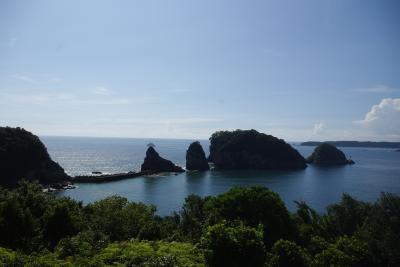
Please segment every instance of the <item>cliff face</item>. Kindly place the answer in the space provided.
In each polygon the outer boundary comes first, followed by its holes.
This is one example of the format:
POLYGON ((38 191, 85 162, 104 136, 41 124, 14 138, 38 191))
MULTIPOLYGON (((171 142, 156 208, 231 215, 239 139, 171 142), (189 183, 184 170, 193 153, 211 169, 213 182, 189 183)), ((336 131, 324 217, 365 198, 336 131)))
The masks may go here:
POLYGON ((216 168, 225 169, 302 169, 306 167, 305 159, 300 154, 300 153, 284 141, 273 136, 260 133, 255 130, 238 130, 234 131, 222 131, 214 133, 210 139, 210 153, 209 160, 215 164, 216 168))
POLYGON ((50 184, 69 180, 70 178, 59 164, 51 160, 46 148, 39 138, 26 130, 20 128, 0 127, 0 185, 7 187, 14 187, 20 179, 33 180, 37 180, 41 183, 46 184, 50 184))
POLYGON ((189 170, 195 170, 202 171, 209 170, 209 166, 203 149, 200 143, 198 141, 196 142, 191 143, 186 153, 186 169, 189 170))
POLYGON ((146 152, 146 156, 144 160, 144 162, 141 166, 141 171, 147 171, 156 173, 161 172, 184 172, 184 171, 181 167, 177 166, 170 161, 159 156, 159 155, 153 147, 149 147, 147 151, 146 152))
POLYGON ((337 148, 333 145, 326 143, 322 143, 315 148, 312 154, 307 160, 308 163, 311 163, 323 165, 338 165, 351 164, 355 163, 351 160, 348 160, 343 152, 337 148))

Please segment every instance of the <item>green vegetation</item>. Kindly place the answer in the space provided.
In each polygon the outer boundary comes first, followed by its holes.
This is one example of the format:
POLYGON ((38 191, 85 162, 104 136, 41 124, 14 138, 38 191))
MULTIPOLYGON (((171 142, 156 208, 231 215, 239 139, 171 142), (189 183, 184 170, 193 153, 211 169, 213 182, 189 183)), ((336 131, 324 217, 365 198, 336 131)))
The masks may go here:
POLYGON ((158 216, 154 206, 131 202, 122 197, 114 196, 86 205, 68 198, 57 198, 51 194, 42 192, 42 186, 34 182, 21 182, 17 189, 0 189, 0 266, 261 266, 400 266, 400 197, 385 193, 374 203, 368 203, 357 200, 344 194, 341 201, 328 207, 326 214, 318 214, 304 202, 296 202, 298 208, 293 214, 288 211, 279 195, 264 187, 234 188, 222 195, 203 198, 195 195, 187 196, 181 211, 165 217, 158 216))

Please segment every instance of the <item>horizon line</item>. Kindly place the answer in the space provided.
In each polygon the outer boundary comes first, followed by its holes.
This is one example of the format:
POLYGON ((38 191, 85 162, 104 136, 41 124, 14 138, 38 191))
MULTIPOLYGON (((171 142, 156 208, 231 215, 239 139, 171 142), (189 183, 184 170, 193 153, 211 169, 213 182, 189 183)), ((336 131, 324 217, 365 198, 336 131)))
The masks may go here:
MULTIPOLYGON (((67 138, 95 138, 116 139, 136 139, 167 140, 177 140, 198 141, 209 141, 209 138, 205 139, 206 138, 184 138, 162 137, 135 137, 113 136, 91 136, 69 135, 54 135, 42 134, 38 134, 39 137, 46 137, 67 138)), ((400 141, 387 141, 381 140, 377 141, 365 140, 331 140, 320 141, 314 140, 300 141, 290 140, 286 140, 282 138, 277 137, 277 138, 282 139, 289 143, 293 143, 314 142, 319 142, 323 143, 324 142, 371 142, 376 143, 380 142, 393 143, 399 143, 400 141)))

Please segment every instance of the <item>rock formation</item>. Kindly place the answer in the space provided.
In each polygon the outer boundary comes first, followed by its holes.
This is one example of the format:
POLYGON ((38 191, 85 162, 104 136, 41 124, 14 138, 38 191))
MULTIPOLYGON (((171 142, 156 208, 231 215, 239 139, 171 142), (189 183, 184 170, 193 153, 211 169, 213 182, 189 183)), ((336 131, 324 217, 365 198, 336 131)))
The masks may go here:
POLYGON ((153 173, 166 172, 184 172, 184 171, 181 167, 177 166, 170 161, 159 156, 159 155, 156 151, 153 146, 149 146, 149 147, 146 152, 146 156, 144 160, 144 162, 141 166, 141 171, 145 171, 153 173))
POLYGON ((260 133, 255 130, 237 130, 235 131, 220 131, 213 134, 210 138, 210 152, 209 161, 213 162, 216 168, 225 169, 302 169, 307 167, 305 160, 298 151, 284 141, 273 136, 260 133))
POLYGON ((186 153, 186 169, 189 170, 195 170, 202 171, 209 170, 209 166, 203 149, 201 145, 198 141, 191 143, 186 153))
POLYGON ((70 178, 59 164, 51 160, 46 148, 39 138, 31 133, 21 128, 0 127, 0 185, 6 187, 15 187, 20 179, 33 180, 37 180, 43 184, 53 184, 69 180, 70 178))
POLYGON ((338 165, 353 164, 355 163, 351 159, 347 159, 344 153, 333 145, 331 144, 326 143, 322 143, 315 148, 311 156, 307 158, 307 162, 310 163, 322 165, 338 165))

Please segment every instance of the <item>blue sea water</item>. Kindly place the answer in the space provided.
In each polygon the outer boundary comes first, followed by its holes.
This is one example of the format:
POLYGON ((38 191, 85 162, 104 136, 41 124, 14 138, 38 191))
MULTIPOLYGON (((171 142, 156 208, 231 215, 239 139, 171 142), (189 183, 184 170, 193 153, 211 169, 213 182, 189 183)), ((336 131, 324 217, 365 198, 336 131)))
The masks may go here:
MULTIPOLYGON (((67 196, 88 203, 113 195, 118 195, 126 197, 132 201, 142 202, 156 205, 160 215, 167 215, 180 209, 186 196, 190 194, 197 194, 203 196, 220 194, 227 191, 233 186, 244 186, 263 185, 280 194, 289 209, 293 211, 295 207, 294 200, 303 200, 319 212, 323 212, 328 205, 340 200, 342 193, 348 193, 358 199, 366 201, 375 201, 379 196, 380 192, 388 192, 400 194, 400 153, 390 149, 364 148, 341 148, 347 156, 352 158, 357 164, 352 165, 333 167, 319 167, 310 165, 306 170, 286 171, 227 171, 189 172, 176 175, 161 175, 136 178, 100 184, 78 184, 76 189, 58 192, 58 196, 67 196)), ((104 173, 115 173, 139 170, 149 142, 154 143, 159 154, 181 166, 185 166, 185 156, 187 147, 194 140, 150 139, 59 137, 41 137, 53 159, 59 163, 70 175, 89 174, 93 171, 100 171, 104 173)), ((293 146, 305 157, 310 156, 314 147, 293 146)), ((204 139, 201 143, 207 155, 209 142, 204 139)))

